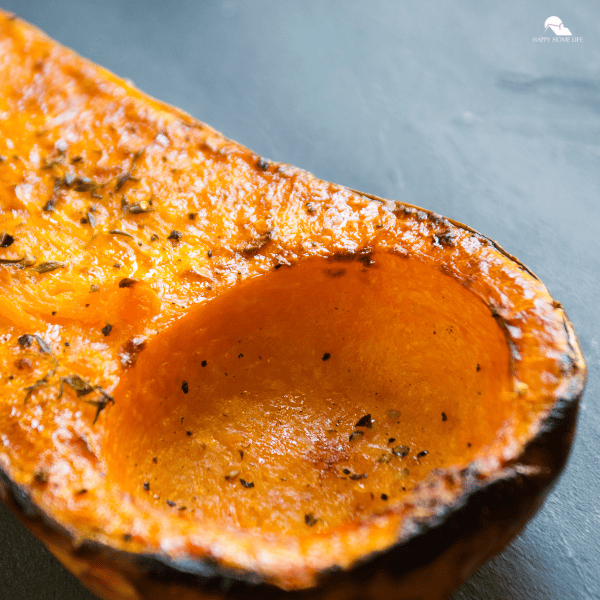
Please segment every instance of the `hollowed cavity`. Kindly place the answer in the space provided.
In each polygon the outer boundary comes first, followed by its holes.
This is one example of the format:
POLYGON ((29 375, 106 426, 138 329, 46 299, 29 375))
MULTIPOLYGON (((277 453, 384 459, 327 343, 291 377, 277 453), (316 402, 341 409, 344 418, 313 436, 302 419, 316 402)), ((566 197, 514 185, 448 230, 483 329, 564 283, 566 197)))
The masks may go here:
POLYGON ((323 530, 382 511, 396 503, 434 468, 467 464, 497 437, 511 414, 507 341, 486 305, 455 280, 419 262, 381 254, 369 267, 358 261, 338 262, 313 259, 240 284, 206 305, 198 307, 147 346, 116 392, 117 404, 107 411, 104 446, 109 478, 127 492, 187 518, 220 522, 225 525, 290 533, 306 531, 307 526, 323 530))

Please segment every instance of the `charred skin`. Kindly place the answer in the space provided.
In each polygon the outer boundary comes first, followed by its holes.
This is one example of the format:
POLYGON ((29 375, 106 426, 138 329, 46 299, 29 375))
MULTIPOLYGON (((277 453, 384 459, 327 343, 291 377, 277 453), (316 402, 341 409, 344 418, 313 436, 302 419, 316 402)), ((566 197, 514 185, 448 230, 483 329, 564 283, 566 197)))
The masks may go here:
POLYGON ((0 150, 1 231, 10 232, 0 240, 0 331, 4 340, 0 355, 3 376, 0 406, 0 490, 3 500, 66 566, 100 597, 108 599, 205 599, 255 597, 434 600, 446 598, 486 560, 505 546, 537 511, 565 464, 575 431, 578 404, 585 385, 586 367, 568 317, 533 274, 496 244, 466 226, 417 207, 381 199, 318 180, 303 171, 266 160, 179 111, 155 101, 5 13, 0 13, 0 109, 9 113, 2 131, 13 147, 0 150), (318 552, 310 564, 299 559, 262 564, 259 558, 238 560, 231 547, 219 556, 208 547, 165 549, 162 537, 127 533, 139 514, 173 536, 186 531, 181 523, 123 494, 121 513, 106 505, 106 515, 95 520, 96 509, 115 491, 105 483, 103 448, 110 444, 111 419, 120 408, 119 383, 142 366, 161 330, 169 330, 205 301, 224 297, 243 282, 301 268, 309 260, 322 260, 333 278, 355 264, 365 271, 390 258, 418 262, 458 283, 489 310, 504 336, 508 352, 509 378, 522 421, 516 424, 511 444, 490 445, 489 455, 465 453, 465 464, 430 470, 397 505, 339 529, 341 553, 318 552), (69 442, 56 444, 56 415, 75 414, 69 442), (55 481, 52 468, 72 462, 71 481, 61 488, 55 481), (69 347, 43 335, 49 327, 58 328, 69 347), (185 194, 197 179, 205 185, 193 199, 185 194), (50 254, 43 240, 59 236, 50 254), (352 535, 367 541, 355 552, 352 535), (71 499, 88 496, 94 494, 88 505, 71 499), (68 300, 51 303, 62 289, 68 300), (26 428, 12 410, 28 418, 26 428), (107 526, 117 517, 116 533, 107 526), (60 254, 68 246, 68 260, 60 254))

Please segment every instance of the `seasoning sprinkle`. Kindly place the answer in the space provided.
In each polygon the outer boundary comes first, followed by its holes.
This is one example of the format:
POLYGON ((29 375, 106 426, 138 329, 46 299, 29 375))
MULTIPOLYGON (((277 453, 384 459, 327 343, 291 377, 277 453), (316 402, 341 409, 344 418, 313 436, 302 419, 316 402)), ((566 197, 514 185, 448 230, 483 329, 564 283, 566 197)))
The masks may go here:
POLYGON ((132 238, 135 237, 131 234, 125 231, 118 229, 113 229, 108 232, 108 233, 112 235, 121 235, 127 237, 132 238))
POLYGON ((389 497, 388 496, 388 495, 384 493, 380 495, 382 500, 387 501, 389 497))
POLYGON ((305 524, 312 527, 313 526, 317 523, 319 519, 312 513, 309 513, 304 515, 305 524))
POLYGON ((38 483, 44 484, 48 483, 49 477, 49 476, 48 472, 44 469, 39 469, 41 470, 35 472, 34 476, 34 480, 38 483))
POLYGON ((11 246, 14 242, 15 240, 13 236, 4 232, 0 232, 0 247, 5 248, 11 246))
POLYGON ((367 414, 360 418, 359 420, 355 425, 355 427, 361 427, 372 428, 372 425, 373 421, 371 417, 371 414, 367 414))
POLYGON ((67 266, 63 263, 54 261, 46 261, 48 262, 43 262, 34 267, 35 271, 41 274, 54 271, 60 268, 64 268, 67 266))
POLYGON ((30 347, 33 343, 34 339, 35 339, 33 335, 29 334, 24 334, 18 338, 18 342, 19 344, 22 348, 26 348, 30 347))
POLYGON ((226 480, 231 480, 237 477, 240 473, 240 471, 238 470, 233 470, 224 476, 226 480))
POLYGON ((177 506, 176 505, 176 503, 170 500, 166 500, 167 505, 171 507, 177 506))
POLYGON ((391 461, 392 457, 392 455, 388 453, 383 453, 378 460, 379 463, 388 463, 391 461))
POLYGON ((325 352, 322 358, 323 361, 326 361, 330 359, 331 358, 331 354, 329 352, 325 352))
POLYGON ((188 382, 184 380, 182 383, 181 388, 184 394, 187 394, 189 391, 189 387, 188 382))
POLYGON ((39 335, 35 334, 34 336, 42 353, 52 354, 52 350, 50 346, 39 335))
POLYGON ((150 489, 150 483, 148 482, 144 482, 143 485, 143 489, 147 491, 150 489))
POLYGON ((109 335, 110 334, 112 329, 112 325, 110 324, 106 324, 101 330, 103 334, 105 337, 109 335))
POLYGON ((239 480, 242 486, 246 488, 252 488, 254 487, 254 483, 253 482, 249 482, 241 478, 239 480))
POLYGON ((267 159, 260 157, 262 158, 259 158, 256 164, 257 164, 257 167, 263 170, 267 170, 269 167, 269 162, 267 159))
POLYGON ((176 230, 172 230, 169 235, 167 239, 169 240, 173 240, 177 241, 181 239, 183 234, 180 231, 176 230))
POLYGON ((447 416, 445 412, 442 412, 442 420, 443 422, 447 421, 447 416))
POLYGON ((392 453, 397 456, 401 458, 406 456, 408 455, 410 451, 409 447, 403 445, 399 445, 392 448, 392 453))
POLYGON ((350 479, 355 481, 368 478, 366 473, 362 473, 360 474, 354 474, 350 475, 350 479))
POLYGON ((201 362, 201 366, 204 367, 208 366, 207 365, 207 361, 205 360, 204 360, 201 362))
POLYGON ((137 279, 128 278, 124 278, 120 280, 118 284, 119 288, 127 288, 131 287, 137 283, 137 279))
POLYGON ((361 438, 364 434, 364 432, 362 431, 354 431, 349 437, 349 441, 352 442, 357 439, 361 438))
POLYGON ((60 378, 61 385, 59 398, 62 397, 63 391, 63 384, 66 384, 73 389, 76 393, 77 397, 85 396, 93 392, 94 390, 93 386, 78 375, 76 374, 72 374, 65 377, 60 378))
POLYGON ((417 460, 424 457, 428 455, 430 453, 426 450, 422 450, 424 451, 420 451, 416 456, 417 460))

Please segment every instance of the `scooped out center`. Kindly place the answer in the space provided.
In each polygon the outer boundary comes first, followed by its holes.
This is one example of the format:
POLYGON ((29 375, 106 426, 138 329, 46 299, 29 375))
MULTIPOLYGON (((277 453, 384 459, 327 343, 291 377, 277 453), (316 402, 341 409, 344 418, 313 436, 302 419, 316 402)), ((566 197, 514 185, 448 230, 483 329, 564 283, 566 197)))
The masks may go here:
POLYGON ((450 277, 418 261, 382 254, 365 261, 309 260, 242 283, 192 312, 152 340, 116 390, 119 401, 107 412, 104 448, 109 478, 128 493, 188 519, 216 521, 228 526, 300 534, 310 528, 322 531, 377 514, 397 504, 434 469, 467 464, 495 439, 511 412, 507 340, 486 306, 472 293, 450 277))

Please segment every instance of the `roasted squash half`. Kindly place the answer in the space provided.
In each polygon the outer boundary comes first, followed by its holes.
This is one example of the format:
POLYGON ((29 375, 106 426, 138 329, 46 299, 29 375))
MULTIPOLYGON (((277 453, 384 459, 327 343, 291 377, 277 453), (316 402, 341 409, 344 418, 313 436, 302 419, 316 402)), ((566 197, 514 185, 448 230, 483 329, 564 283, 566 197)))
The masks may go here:
POLYGON ((575 428, 577 405, 585 384, 585 364, 565 310, 526 267, 476 231, 426 210, 360 193, 317 179, 302 170, 266 160, 178 110, 155 101, 118 78, 67 50, 23 21, 0 14, 0 485, 2 498, 64 564, 101 597, 113 599, 183 599, 263 597, 265 593, 305 598, 443 599, 513 537, 538 508, 565 463, 575 428))

